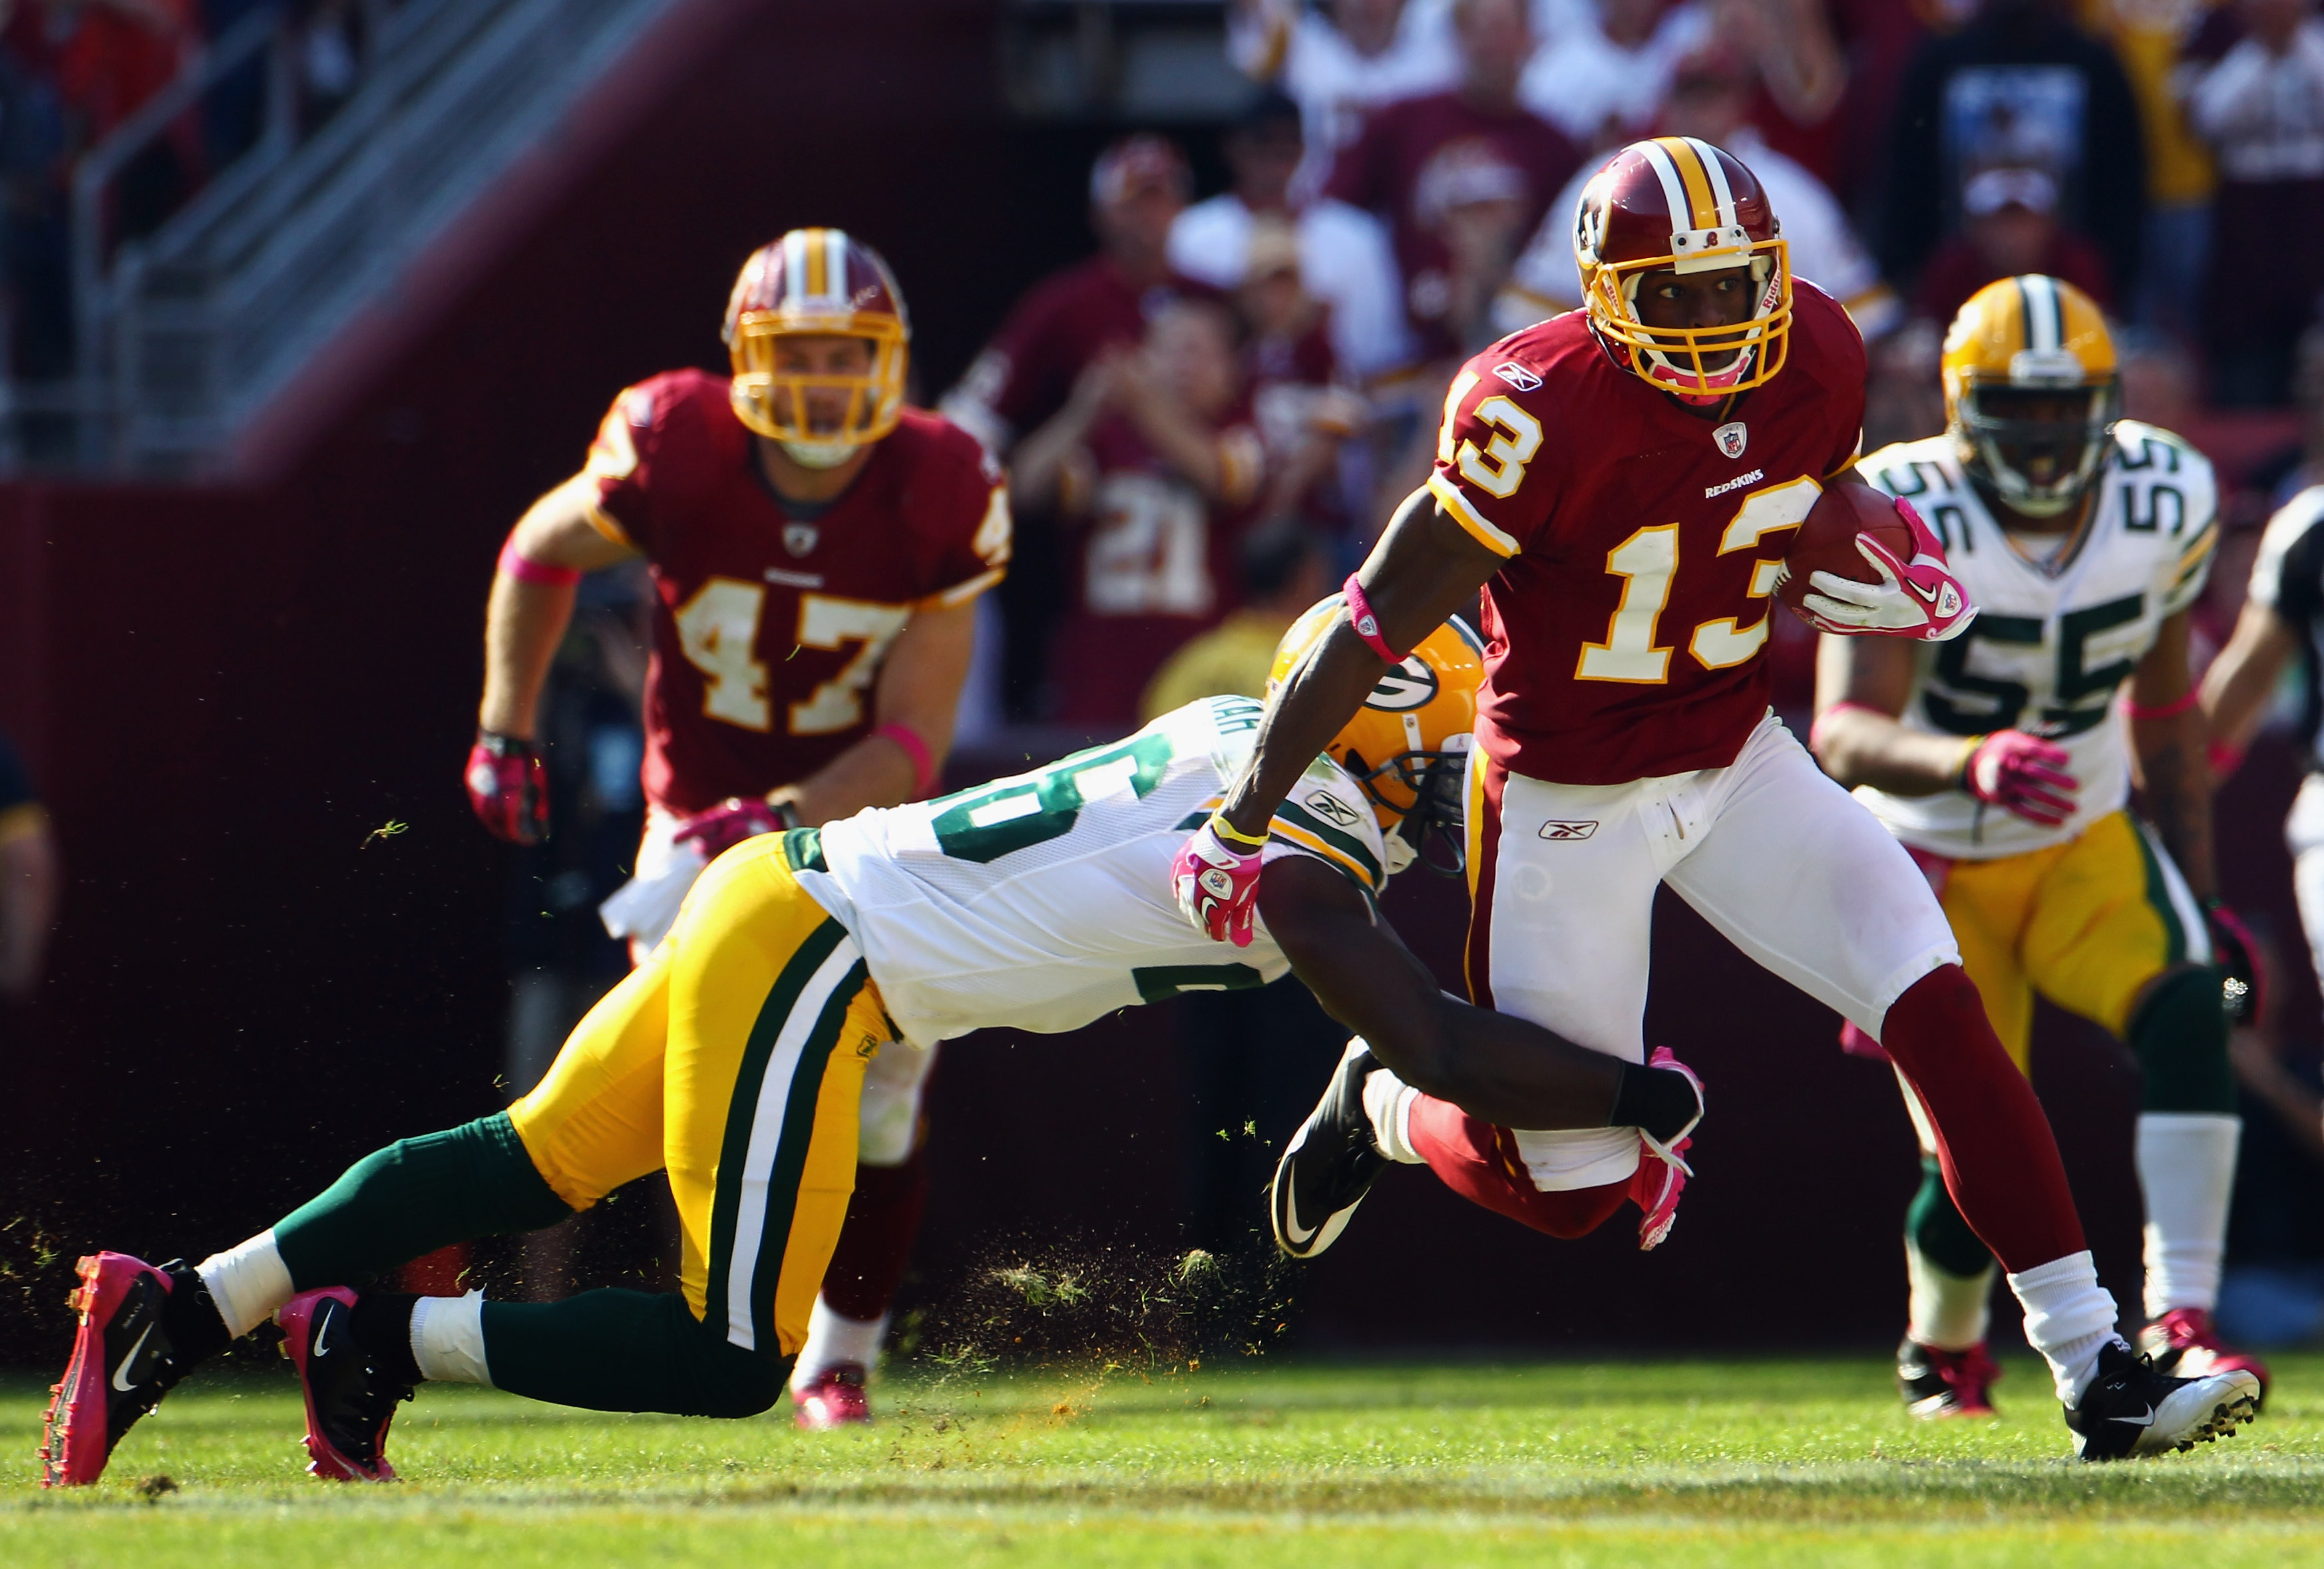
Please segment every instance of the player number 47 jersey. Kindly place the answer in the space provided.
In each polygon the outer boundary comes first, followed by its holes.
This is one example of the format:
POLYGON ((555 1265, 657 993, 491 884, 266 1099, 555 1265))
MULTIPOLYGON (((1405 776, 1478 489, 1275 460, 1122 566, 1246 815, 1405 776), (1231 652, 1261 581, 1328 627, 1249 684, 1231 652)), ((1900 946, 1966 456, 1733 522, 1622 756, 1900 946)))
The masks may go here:
POLYGON ((1956 790, 1914 798, 1861 788, 1855 794, 1904 843, 1965 860, 1997 858, 2065 842, 2125 804, 2131 789, 2127 725, 2115 707, 2116 695, 2154 641, 2163 622, 2194 603, 2206 581, 2218 536, 2215 481, 2209 461, 2171 431, 2125 420, 2096 481, 2098 500, 2082 532, 2046 563, 2011 540, 1967 482, 1950 436, 1891 446, 1864 459, 1860 469, 1877 488, 1911 501, 1947 546, 1950 566, 1980 612, 1966 634, 1943 644, 1916 646, 1915 680, 1901 720, 1910 730, 1967 737, 2015 727, 2065 747, 2079 787, 2077 814, 2063 826, 2046 828, 1956 790))
MULTIPOLYGON (((858 940, 890 1018, 907 1040, 923 1046, 984 1027, 1012 1027, 1047 1034, 1072 1030, 1113 1011, 1190 991, 1254 988, 1286 974, 1288 963, 1261 925, 1250 948, 1225 950, 1189 928, 1170 893, 1168 869, 1180 843, 1213 811, 1251 750, 1263 706, 1247 697, 1208 697, 1166 714, 1121 743, 1077 752, 1050 766, 936 799, 860 814, 822 830, 825 870, 802 872, 801 882, 858 940)), ((1370 899, 1386 882, 1382 835, 1360 787, 1333 762, 1319 757, 1277 811, 1266 856, 1309 855, 1331 865, 1370 899)))

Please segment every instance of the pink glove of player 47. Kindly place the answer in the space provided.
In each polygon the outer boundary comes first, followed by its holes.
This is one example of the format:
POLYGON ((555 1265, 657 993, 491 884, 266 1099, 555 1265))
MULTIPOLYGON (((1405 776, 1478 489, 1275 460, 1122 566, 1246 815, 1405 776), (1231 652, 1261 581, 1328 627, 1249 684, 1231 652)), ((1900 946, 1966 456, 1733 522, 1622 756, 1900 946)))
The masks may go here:
POLYGON ((2075 813, 2078 783, 2068 770, 2071 756, 2060 745, 2018 730, 2002 730, 1984 737, 1969 753, 1963 769, 1963 787, 1977 799, 1998 806, 2033 822, 2050 827, 2064 823, 2075 813))
POLYGON ((1214 941, 1230 941, 1238 947, 1250 946, 1266 842, 1250 843, 1214 816, 1184 843, 1174 860, 1170 879, 1178 905, 1189 922, 1214 941))
POLYGON ((531 741, 489 731, 480 732, 468 757, 463 780, 475 814, 496 837, 519 844, 536 844, 548 838, 549 828, 548 780, 542 761, 531 741))
POLYGON ((730 798, 719 805, 687 818, 672 836, 677 844, 697 844, 706 860, 714 860, 726 850, 750 837, 802 826, 794 808, 787 804, 779 807, 761 798, 730 798))
POLYGON ((1895 509, 1912 531, 1916 548, 1911 561, 1902 561, 1874 536, 1859 533, 1856 540, 1857 550, 1883 578, 1879 583, 1860 583, 1827 571, 1814 572, 1808 580, 1815 591, 1803 595, 1803 603, 1817 630, 1846 635, 1886 635, 1930 641, 1945 641, 1966 629, 1977 611, 1950 571, 1941 543, 1909 503, 1899 499, 1895 509))

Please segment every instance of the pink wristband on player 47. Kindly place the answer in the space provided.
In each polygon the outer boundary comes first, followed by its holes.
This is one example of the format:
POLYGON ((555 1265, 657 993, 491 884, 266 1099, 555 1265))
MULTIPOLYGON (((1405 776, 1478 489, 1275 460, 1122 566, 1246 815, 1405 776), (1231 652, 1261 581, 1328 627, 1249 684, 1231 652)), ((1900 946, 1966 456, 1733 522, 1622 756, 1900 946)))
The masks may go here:
POLYGON ((935 780, 936 771, 932 754, 925 740, 908 726, 894 722, 878 726, 872 734, 890 740, 906 752, 913 766, 915 778, 912 794, 916 798, 925 793, 935 780))
POLYGON ((583 574, 576 569, 533 561, 520 554, 512 535, 504 544, 497 563, 500 571, 521 581, 555 586, 568 586, 577 582, 583 574))
POLYGON ((2127 716, 2134 720, 2156 720, 2173 717, 2195 708, 2200 701, 2200 689, 2191 688, 2181 697, 2166 704, 2150 706, 2141 705, 2126 696, 2121 706, 2127 716))
POLYGON ((1379 621, 1359 581, 1358 574, 1351 573, 1343 584, 1343 594, 1347 604, 1350 623, 1358 634, 1377 655, 1390 664, 1400 664, 1406 656, 1394 651, 1382 635, 1379 621))

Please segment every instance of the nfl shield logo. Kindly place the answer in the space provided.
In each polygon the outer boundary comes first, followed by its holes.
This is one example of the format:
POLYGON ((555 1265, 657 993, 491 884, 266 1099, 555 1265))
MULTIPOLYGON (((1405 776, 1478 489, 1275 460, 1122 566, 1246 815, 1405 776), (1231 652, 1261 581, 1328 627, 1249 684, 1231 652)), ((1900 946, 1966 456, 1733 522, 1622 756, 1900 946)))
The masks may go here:
MULTIPOLYGON (((795 557, 805 557, 815 549, 819 539, 819 529, 812 523, 789 522, 783 528, 782 540, 786 549, 795 557)), ((1739 442, 1736 450, 1740 450, 1739 442)))
POLYGON ((1745 451, 1748 444, 1748 429, 1742 421, 1734 421, 1718 427, 1712 433, 1714 441, 1722 455, 1730 459, 1739 458, 1745 451))

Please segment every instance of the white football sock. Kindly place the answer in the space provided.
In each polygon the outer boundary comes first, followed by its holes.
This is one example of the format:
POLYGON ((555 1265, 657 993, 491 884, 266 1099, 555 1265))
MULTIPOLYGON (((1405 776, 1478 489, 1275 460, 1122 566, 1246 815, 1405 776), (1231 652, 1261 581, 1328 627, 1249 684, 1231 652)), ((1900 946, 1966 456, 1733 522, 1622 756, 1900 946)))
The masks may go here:
POLYGON ((414 1304, 410 1328, 410 1343, 414 1361, 426 1380, 491 1385, 481 1320, 484 1294, 479 1289, 457 1297, 420 1297, 414 1304))
POLYGON ((2007 1276, 2008 1285, 2024 1307, 2025 1337, 2050 1365, 2060 1400, 2069 1407, 2074 1407, 2094 1376, 2099 1349, 2117 1338, 2115 1328, 2118 1310, 2114 1299, 2097 1281, 2091 1252, 2084 1250, 2007 1276))
POLYGON ((277 1249, 274 1232, 271 1229, 226 1251, 212 1255, 195 1267, 233 1338, 241 1338, 269 1319, 297 1293, 289 1271, 277 1249))
POLYGON ((1402 1083, 1390 1070, 1379 1068, 1366 1075, 1360 1100, 1373 1132, 1373 1140, 1379 1152, 1391 1161, 1406 1164, 1425 1164, 1410 1144, 1408 1125, 1411 1105, 1418 1092, 1402 1083))
POLYGON ((811 1310, 808 1337, 797 1360, 788 1386, 795 1391, 838 1365, 854 1362, 869 1371, 879 1366, 884 1337, 892 1315, 884 1315, 873 1321, 858 1320, 839 1315, 819 1295, 811 1310))
POLYGON ((2216 1306, 2241 1125, 2239 1116, 2213 1113, 2142 1112, 2136 1120, 2135 1158, 2145 1203, 2144 1252, 2144 1309, 2151 1321, 2175 1308, 2211 1308, 2216 1306))
POLYGON ((1964 1351, 1985 1341, 1989 1328, 1991 1288, 1997 1266, 1989 1265, 1977 1276, 1965 1278, 1949 1272, 1926 1257, 1907 1236, 1905 1242, 1909 1288, 1908 1335, 1920 1344, 1950 1351, 1964 1351))

